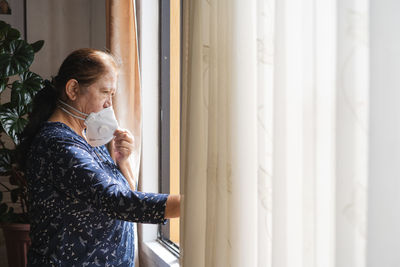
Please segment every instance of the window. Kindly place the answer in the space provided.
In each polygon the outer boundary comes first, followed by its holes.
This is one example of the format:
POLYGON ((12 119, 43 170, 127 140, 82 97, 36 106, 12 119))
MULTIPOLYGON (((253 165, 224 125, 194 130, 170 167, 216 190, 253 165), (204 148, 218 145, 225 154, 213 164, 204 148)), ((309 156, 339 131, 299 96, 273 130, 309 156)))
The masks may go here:
MULTIPOLYGON (((180 43, 181 39, 180 35, 181 29, 181 0, 161 0, 160 5, 160 94, 160 191, 161 193, 179 194, 180 190, 179 185, 179 179, 180 159, 179 155, 180 145, 180 43)), ((159 240, 169 248, 174 254, 179 255, 179 218, 177 219, 172 219, 165 225, 160 225, 159 230, 159 240)))

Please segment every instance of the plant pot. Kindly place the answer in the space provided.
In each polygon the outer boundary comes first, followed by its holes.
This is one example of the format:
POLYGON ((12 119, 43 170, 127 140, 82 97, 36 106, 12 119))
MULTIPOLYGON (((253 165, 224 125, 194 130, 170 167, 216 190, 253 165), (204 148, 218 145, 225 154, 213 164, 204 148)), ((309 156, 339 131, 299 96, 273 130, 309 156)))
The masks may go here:
POLYGON ((8 267, 25 267, 27 264, 27 252, 31 242, 29 235, 30 225, 28 224, 16 224, 9 223, 11 224, 1 224, 0 226, 3 230, 4 235, 6 244, 8 263, 8 267))

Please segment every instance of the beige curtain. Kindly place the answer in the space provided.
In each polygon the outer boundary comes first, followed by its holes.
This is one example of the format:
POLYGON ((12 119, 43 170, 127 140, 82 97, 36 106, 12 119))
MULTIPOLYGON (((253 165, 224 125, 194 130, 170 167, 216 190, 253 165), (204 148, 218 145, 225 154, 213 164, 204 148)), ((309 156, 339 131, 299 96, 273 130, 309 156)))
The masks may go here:
POLYGON ((368 0, 329 0, 325 1, 303 0, 184 0, 183 5, 182 120, 181 175, 184 200, 182 223, 182 263, 184 267, 214 267, 229 266, 270 267, 366 267, 367 164, 368 152, 368 59, 368 0))
MULTIPOLYGON (((141 104, 141 94, 139 70, 138 48, 135 7, 135 2, 131 0, 122 1, 118 0, 106 0, 106 8, 107 20, 106 24, 107 34, 107 47, 112 54, 119 60, 120 66, 117 92, 113 100, 114 110, 121 127, 127 129, 133 134, 135 149, 131 158, 135 179, 138 179, 139 175, 141 148, 142 137, 141 104)), ((138 241, 137 232, 135 228, 135 266, 139 267, 138 250, 138 241)))
POLYGON ((183 57, 182 104, 182 165, 181 173, 184 198, 183 216, 182 261, 183 266, 197 267, 242 266, 257 266, 257 104, 256 61, 255 8, 254 1, 235 1, 227 0, 205 1, 184 1, 183 57))
POLYGON ((128 129, 134 135, 135 141, 135 148, 133 158, 133 162, 135 178, 137 178, 139 173, 141 146, 141 97, 139 68, 135 8, 133 0, 122 1, 114 0, 106 0, 107 24, 107 47, 112 54, 120 61, 120 69, 118 83, 118 90, 113 100, 115 112, 121 127, 128 129))

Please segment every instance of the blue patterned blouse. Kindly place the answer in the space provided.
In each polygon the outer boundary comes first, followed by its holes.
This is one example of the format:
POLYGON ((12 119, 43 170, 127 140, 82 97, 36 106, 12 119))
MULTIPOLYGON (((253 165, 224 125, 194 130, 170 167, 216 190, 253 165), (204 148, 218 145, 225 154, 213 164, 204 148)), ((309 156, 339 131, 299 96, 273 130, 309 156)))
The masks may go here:
POLYGON ((58 122, 45 122, 32 144, 28 157, 27 177, 28 181, 31 227, 31 238, 32 244, 28 253, 28 266, 134 266, 134 237, 133 222, 152 223, 164 223, 164 213, 168 195, 137 192, 131 190, 128 183, 112 160, 105 146, 93 148, 81 137, 65 124, 58 122))

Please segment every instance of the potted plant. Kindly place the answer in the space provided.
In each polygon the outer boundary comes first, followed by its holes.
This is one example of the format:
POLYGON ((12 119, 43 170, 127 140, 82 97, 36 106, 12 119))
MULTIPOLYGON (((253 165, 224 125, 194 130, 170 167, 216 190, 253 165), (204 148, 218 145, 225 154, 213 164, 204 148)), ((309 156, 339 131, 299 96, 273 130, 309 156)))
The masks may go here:
POLYGON ((9 266, 24 266, 26 263, 26 252, 30 243, 29 236, 29 223, 27 213, 27 185, 23 171, 18 166, 16 160, 16 146, 19 142, 19 135, 22 131, 27 123, 27 116, 32 109, 32 101, 34 96, 43 86, 43 79, 38 75, 29 70, 35 55, 42 47, 45 42, 41 40, 31 44, 21 38, 20 32, 12 27, 4 21, 0 21, 0 177, 0 226, 3 230, 6 241, 7 251, 9 266), (5 201, 6 194, 9 194, 13 203, 21 208, 17 211, 8 205, 5 201), (3 182, 8 179, 9 183, 3 182))

